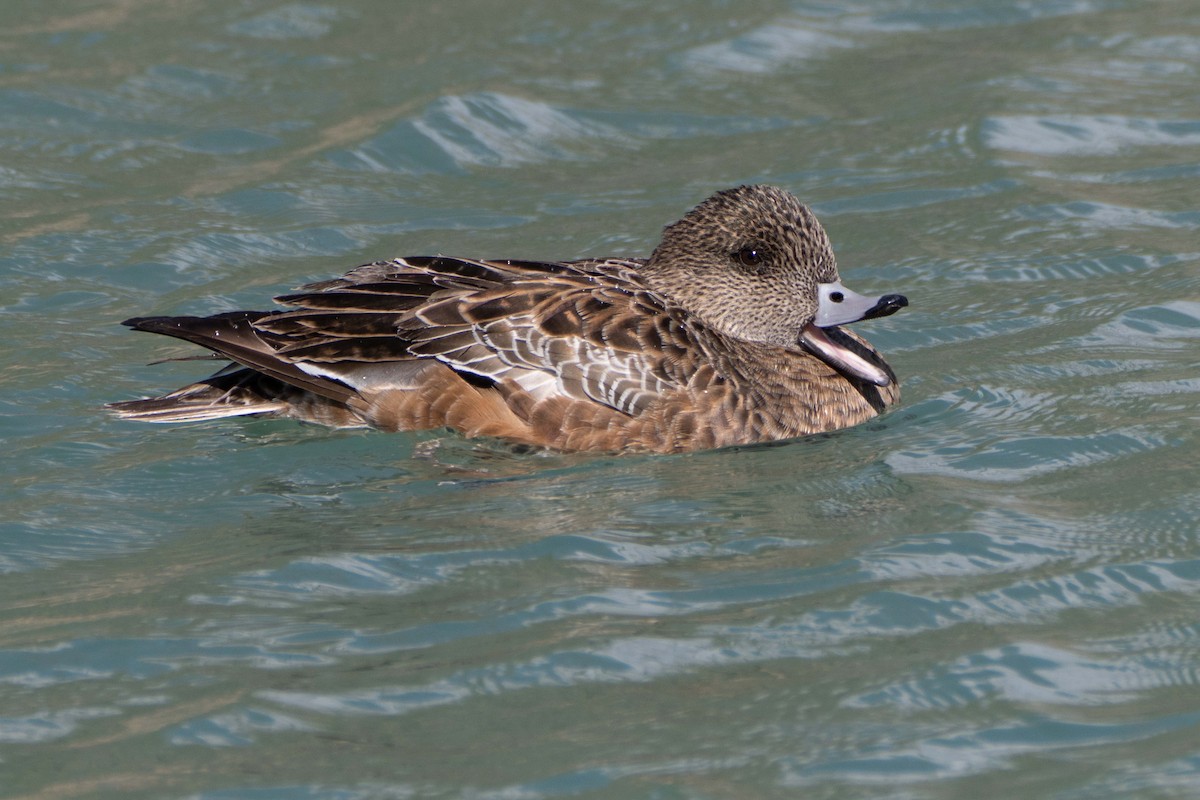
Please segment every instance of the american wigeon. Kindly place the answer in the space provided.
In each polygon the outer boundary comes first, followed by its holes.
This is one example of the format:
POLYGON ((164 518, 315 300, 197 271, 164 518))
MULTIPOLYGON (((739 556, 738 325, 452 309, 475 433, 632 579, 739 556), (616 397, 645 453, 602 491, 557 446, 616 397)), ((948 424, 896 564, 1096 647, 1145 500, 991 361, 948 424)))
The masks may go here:
POLYGON ((892 369, 869 343, 841 325, 893 313, 908 303, 902 295, 862 296, 842 286, 828 236, 809 209, 784 190, 767 186, 743 186, 716 193, 666 229, 650 259, 613 258, 558 262, 465 259, 442 256, 405 258, 363 265, 341 278, 305 286, 300 292, 276 298, 287 310, 230 312, 207 317, 141 317, 123 323, 131 328, 183 338, 234 362, 207 379, 157 398, 111 403, 110 408, 123 418, 154 422, 185 422, 246 415, 287 417, 339 427, 366 426, 395 431, 450 427, 468 436, 486 436, 565 451, 684 451, 789 438, 852 426, 876 416, 899 399, 899 387, 892 369))

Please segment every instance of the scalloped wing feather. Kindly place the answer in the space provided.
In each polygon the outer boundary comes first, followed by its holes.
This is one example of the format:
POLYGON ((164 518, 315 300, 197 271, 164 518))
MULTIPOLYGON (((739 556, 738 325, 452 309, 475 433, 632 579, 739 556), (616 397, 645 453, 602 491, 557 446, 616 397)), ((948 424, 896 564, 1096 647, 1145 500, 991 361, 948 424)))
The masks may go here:
POLYGON ((527 394, 534 405, 554 397, 599 403, 627 415, 644 412, 653 402, 684 388, 693 368, 679 358, 695 345, 654 295, 642 289, 633 276, 639 261, 617 259, 563 263, 519 261, 480 261, 443 257, 401 259, 364 265, 341 278, 305 286, 302 292, 276 298, 293 309, 263 316, 254 326, 280 359, 299 366, 306 374, 341 381, 360 391, 394 386, 409 373, 389 365, 411 359, 436 359, 452 369, 490 382, 506 395, 527 394))

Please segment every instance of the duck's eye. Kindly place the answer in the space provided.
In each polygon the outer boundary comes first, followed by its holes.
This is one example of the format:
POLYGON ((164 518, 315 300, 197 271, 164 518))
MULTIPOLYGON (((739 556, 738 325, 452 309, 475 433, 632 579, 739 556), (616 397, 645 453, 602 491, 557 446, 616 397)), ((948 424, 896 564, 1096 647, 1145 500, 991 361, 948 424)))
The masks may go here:
POLYGON ((734 255, 735 259, 743 266, 751 268, 758 268, 765 262, 765 256, 763 251, 755 248, 748 247, 737 251, 734 255))

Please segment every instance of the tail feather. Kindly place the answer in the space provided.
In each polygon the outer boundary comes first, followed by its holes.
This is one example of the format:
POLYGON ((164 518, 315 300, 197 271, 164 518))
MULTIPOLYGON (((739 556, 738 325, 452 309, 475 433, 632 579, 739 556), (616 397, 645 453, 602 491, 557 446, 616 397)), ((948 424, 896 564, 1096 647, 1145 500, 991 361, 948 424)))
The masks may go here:
POLYGON ((252 416, 268 414, 277 414, 286 409, 286 404, 280 403, 267 407, 242 406, 208 403, 192 398, 187 401, 181 401, 176 397, 165 397, 111 403, 106 406, 122 419, 155 423, 173 423, 196 422, 238 416, 252 416))
POLYGON ((193 422, 229 417, 256 415, 286 415, 290 405, 286 399, 288 388, 281 382, 248 369, 231 366, 206 379, 159 397, 109 403, 106 407, 123 419, 160 423, 193 422))
POLYGON ((181 316, 167 317, 134 317, 121 323, 136 330, 167 335, 197 344, 264 375, 332 400, 344 402, 353 395, 353 391, 343 384, 305 372, 294 364, 281 358, 253 327, 254 322, 270 312, 238 311, 204 317, 181 316))

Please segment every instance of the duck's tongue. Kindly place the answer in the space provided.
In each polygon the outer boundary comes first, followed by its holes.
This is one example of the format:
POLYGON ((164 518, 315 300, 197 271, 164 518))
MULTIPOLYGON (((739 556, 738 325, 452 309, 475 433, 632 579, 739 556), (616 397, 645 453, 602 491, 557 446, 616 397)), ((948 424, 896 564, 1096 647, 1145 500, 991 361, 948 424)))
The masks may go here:
POLYGON ((835 368, 882 387, 890 384, 890 378, 883 370, 845 347, 834 342, 823 329, 809 322, 803 329, 800 338, 800 344, 818 357, 835 368))

